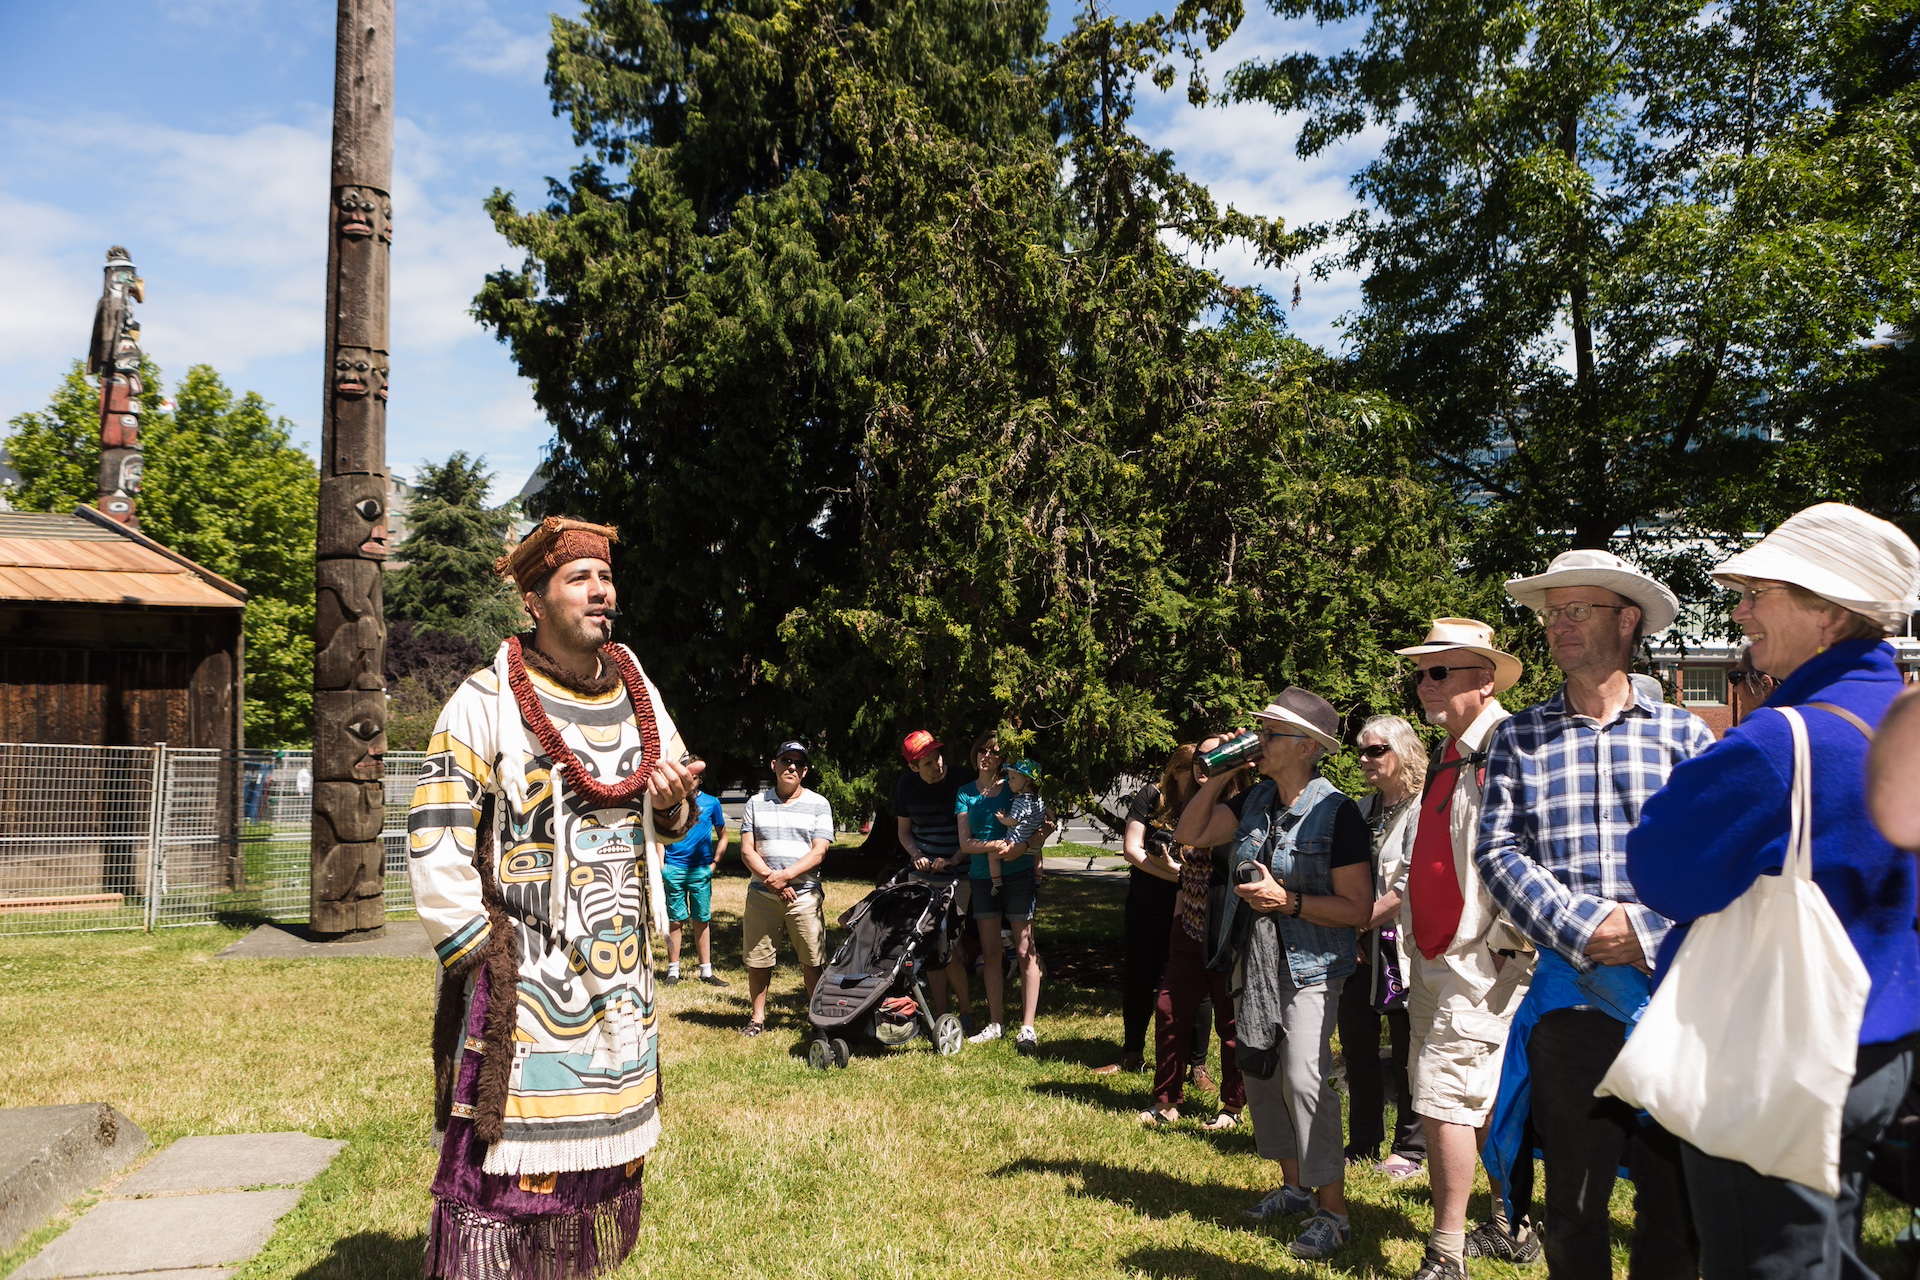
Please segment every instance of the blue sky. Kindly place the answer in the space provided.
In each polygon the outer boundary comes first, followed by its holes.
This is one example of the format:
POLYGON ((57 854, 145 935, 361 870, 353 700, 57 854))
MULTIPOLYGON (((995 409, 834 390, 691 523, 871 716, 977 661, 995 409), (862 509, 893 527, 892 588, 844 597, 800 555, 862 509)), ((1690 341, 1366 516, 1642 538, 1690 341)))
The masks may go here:
MULTIPOLYGON (((334 7, 330 0, 103 0, 88 3, 0 0, 0 421, 43 405, 72 359, 84 354, 107 245, 126 244, 147 283, 142 342, 173 382, 193 363, 212 363, 236 390, 257 390, 295 425, 295 437, 311 451, 318 437, 334 7)), ((547 176, 562 176, 578 156, 563 124, 552 116, 543 80, 551 5, 502 0, 399 0, 389 462, 402 474, 460 448, 484 454, 498 474, 495 498, 509 497, 537 464, 551 434, 505 349, 467 315, 485 273, 516 260, 479 205, 495 186, 516 193, 523 208, 541 203, 547 176)), ((1261 107, 1190 109, 1180 91, 1162 97, 1148 87, 1136 122, 1224 202, 1298 223, 1349 208, 1348 176, 1371 155, 1371 138, 1306 164, 1291 153, 1295 123, 1261 107)), ((1358 299, 1353 278, 1318 282, 1305 272, 1294 328, 1313 342, 1338 343, 1334 321, 1358 299)), ((1326 39, 1309 26, 1281 23, 1259 11, 1211 61, 1222 70, 1241 58, 1326 39)), ((1283 300, 1292 292, 1293 272, 1260 274, 1231 249, 1216 264, 1238 283, 1262 283, 1283 300)))

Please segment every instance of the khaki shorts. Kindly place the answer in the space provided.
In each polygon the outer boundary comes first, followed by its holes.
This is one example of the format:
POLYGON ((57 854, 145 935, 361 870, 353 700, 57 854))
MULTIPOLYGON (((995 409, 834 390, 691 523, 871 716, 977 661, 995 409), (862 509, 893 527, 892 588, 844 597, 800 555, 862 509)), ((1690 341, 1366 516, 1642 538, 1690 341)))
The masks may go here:
POLYGON ((1414 1114, 1435 1120, 1477 1127, 1487 1122, 1498 1091, 1507 1033, 1513 1016, 1530 985, 1533 956, 1527 953, 1509 959, 1496 975, 1493 953, 1482 947, 1470 955, 1445 954, 1432 960, 1411 948, 1402 961, 1408 982, 1409 1050, 1409 1083, 1414 1114))
POLYGON ((777 935, 783 925, 801 965, 818 969, 825 965, 824 893, 820 891, 800 892, 791 904, 779 896, 750 886, 746 894, 744 917, 744 944, 745 966, 750 969, 771 969, 777 964, 777 935))

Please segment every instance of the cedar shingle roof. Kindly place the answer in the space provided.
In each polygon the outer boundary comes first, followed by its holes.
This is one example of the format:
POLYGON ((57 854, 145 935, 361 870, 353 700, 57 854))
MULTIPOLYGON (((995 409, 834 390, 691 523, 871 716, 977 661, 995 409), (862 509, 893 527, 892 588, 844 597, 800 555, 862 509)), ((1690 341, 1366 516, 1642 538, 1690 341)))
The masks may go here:
POLYGON ((197 608, 243 608, 247 598, 244 589, 87 507, 80 507, 74 515, 0 512, 0 602, 37 602, 197 608))

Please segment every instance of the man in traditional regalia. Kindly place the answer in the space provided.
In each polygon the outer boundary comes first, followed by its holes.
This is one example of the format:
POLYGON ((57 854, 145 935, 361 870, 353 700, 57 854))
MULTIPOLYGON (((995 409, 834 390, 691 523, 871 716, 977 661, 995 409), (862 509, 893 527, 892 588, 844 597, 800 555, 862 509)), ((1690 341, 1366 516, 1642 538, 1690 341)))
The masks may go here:
POLYGON ((614 528, 549 517, 494 567, 521 591, 535 631, 503 642, 494 665, 466 679, 440 714, 409 817, 410 863, 416 906, 443 967, 435 1019, 436 1129, 443 1134, 425 1274, 452 1280, 591 1277, 620 1264, 638 1235, 644 1159, 660 1134, 660 1078, 651 933, 667 929, 659 847, 683 834, 693 821, 693 772, 681 765, 684 746, 659 695, 628 648, 610 643, 616 602, 610 562, 614 528))

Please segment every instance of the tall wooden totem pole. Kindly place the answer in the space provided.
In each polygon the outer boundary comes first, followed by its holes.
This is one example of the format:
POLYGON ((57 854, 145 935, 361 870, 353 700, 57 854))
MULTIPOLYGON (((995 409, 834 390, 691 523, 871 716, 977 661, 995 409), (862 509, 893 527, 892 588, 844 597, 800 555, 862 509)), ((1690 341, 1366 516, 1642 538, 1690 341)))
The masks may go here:
POLYGON ((384 928, 383 773, 386 721, 382 572, 388 552, 386 433, 395 0, 338 0, 321 471, 319 491, 311 875, 311 932, 334 937, 384 928))
POLYGON ((140 326, 132 311, 133 302, 144 302, 144 286, 126 249, 115 245, 108 250, 102 294, 98 302, 88 360, 88 371, 102 380, 99 413, 101 452, 98 470, 96 508, 113 519, 138 530, 139 524, 135 502, 143 477, 143 452, 139 437, 142 385, 139 374, 142 352, 138 344, 140 326))

